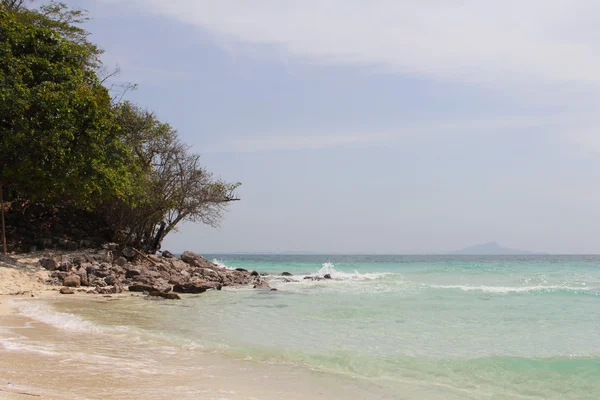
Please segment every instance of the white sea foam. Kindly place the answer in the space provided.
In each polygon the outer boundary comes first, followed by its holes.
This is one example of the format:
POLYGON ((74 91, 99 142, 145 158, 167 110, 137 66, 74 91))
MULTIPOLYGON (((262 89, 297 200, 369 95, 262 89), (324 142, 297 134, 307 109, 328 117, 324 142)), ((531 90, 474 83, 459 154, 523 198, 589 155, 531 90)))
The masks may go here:
POLYGON ((379 279, 393 274, 391 273, 361 273, 356 270, 352 273, 345 272, 336 270, 335 266, 332 262, 327 262, 322 265, 322 267, 314 274, 310 276, 315 277, 322 278, 326 275, 331 276, 332 280, 345 281, 369 281, 379 279))
POLYGON ((101 328, 89 322, 74 314, 60 312, 56 311, 46 304, 38 302, 16 302, 16 304, 19 309, 20 314, 25 316, 61 329, 83 332, 102 332, 101 328))
POLYGON ((0 347, 1 347, 8 351, 22 351, 33 352, 42 354, 47 355, 53 355, 58 354, 50 349, 52 348, 30 344, 22 343, 20 338, 16 338, 0 338, 0 347))
POLYGON ((222 268, 225 268, 229 270, 233 270, 236 268, 232 268, 226 265, 222 260, 214 259, 213 258, 212 263, 213 263, 222 268))
POLYGON ((489 293, 498 293, 502 294, 513 293, 542 292, 564 291, 583 292, 587 292, 595 290, 600 290, 599 288, 581 287, 560 286, 558 285, 544 286, 540 285, 534 286, 509 287, 505 286, 487 286, 483 285, 479 286, 455 285, 430 285, 429 287, 437 289, 456 289, 464 291, 479 291, 489 293))

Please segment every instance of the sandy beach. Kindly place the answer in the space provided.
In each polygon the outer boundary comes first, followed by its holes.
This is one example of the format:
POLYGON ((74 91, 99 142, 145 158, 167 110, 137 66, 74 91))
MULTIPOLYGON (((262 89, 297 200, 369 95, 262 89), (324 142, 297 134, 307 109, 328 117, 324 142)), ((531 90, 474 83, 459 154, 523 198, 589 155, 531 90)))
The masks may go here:
POLYGON ((93 325, 75 315, 53 311, 52 303, 68 304, 73 309, 96 304, 99 309, 110 302, 131 300, 133 295, 128 292, 118 295, 92 295, 81 293, 62 295, 56 289, 43 283, 46 273, 35 266, 36 257, 21 259, 19 265, 0 267, 0 377, 0 399, 42 398, 47 399, 162 399, 167 398, 190 399, 194 398, 239 400, 246 399, 368 398, 368 392, 361 393, 350 384, 346 387, 333 376, 292 367, 270 365, 237 359, 153 341, 114 329, 109 332, 93 325))

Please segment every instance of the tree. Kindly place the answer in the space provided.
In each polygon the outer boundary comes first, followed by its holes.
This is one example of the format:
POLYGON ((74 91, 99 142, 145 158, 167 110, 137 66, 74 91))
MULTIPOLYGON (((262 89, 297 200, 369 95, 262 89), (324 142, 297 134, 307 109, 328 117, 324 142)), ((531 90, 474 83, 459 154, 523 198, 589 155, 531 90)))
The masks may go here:
POLYGON ((237 200, 234 192, 240 184, 223 182, 201 167, 199 155, 191 153, 189 147, 180 141, 175 130, 168 124, 162 123, 151 113, 127 102, 116 106, 116 120, 120 127, 123 142, 131 149, 133 155, 131 168, 136 171, 132 195, 125 201, 116 200, 104 205, 103 212, 112 225, 116 240, 153 252, 159 249, 164 238, 183 221, 200 222, 214 226, 218 226, 227 203, 237 200))
POLYGON ((88 65, 88 61, 92 55, 88 46, 78 44, 64 38, 52 29, 25 22, 15 13, 0 10, 0 154, 0 182, 16 190, 28 199, 47 200, 61 197, 83 207, 89 207, 111 196, 123 196, 127 190, 129 173, 125 162, 130 151, 119 139, 112 112, 110 96, 88 65))
POLYGON ((61 37, 85 48, 87 55, 86 64, 93 68, 100 68, 101 64, 100 57, 103 52, 98 46, 88 40, 89 32, 79 26, 90 19, 86 10, 71 8, 63 2, 57 2, 53 0, 46 4, 42 4, 38 9, 26 7, 26 3, 33 3, 35 0, 0 0, 0 8, 12 13, 15 18, 20 22, 26 25, 32 25, 36 27, 50 29, 61 37))

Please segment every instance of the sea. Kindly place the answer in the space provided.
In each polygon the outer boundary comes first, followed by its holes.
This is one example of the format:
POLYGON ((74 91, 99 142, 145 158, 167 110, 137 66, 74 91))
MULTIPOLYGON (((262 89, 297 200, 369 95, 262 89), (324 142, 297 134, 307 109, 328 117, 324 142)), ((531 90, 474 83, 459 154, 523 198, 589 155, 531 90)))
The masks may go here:
MULTIPOLYGON (((243 365, 249 383, 253 371, 261 371, 264 398, 288 398, 280 387, 294 387, 295 398, 315 398, 325 387, 331 398, 365 399, 600 399, 600 256, 566 256, 544 255, 517 256, 301 255, 206 255, 227 268, 242 268, 268 274, 274 291, 245 288, 209 292, 175 301, 149 301, 139 297, 99 302, 75 302, 60 298, 52 302, 23 301, 18 303, 21 315, 68 332, 84 331, 89 344, 134 339, 144 345, 138 349, 161 349, 147 352, 147 359, 185 354, 185 363, 179 363, 181 369, 207 368, 207 355, 243 365), (280 375, 277 396, 269 396, 269 381, 280 375), (280 276, 287 271, 293 276, 280 276)), ((210 393, 207 385, 202 398, 240 398, 244 385, 231 392, 210 393)), ((194 379, 179 384, 180 395, 173 398, 194 398, 194 379)), ((134 359, 107 347, 108 355, 97 349, 94 356, 134 359)), ((144 397, 162 398, 157 388, 144 397)), ((11 344, 24 346, 28 343, 13 338, 11 344)), ((60 352, 56 345, 46 351, 60 352)), ((30 345, 43 346, 39 341, 30 345)))

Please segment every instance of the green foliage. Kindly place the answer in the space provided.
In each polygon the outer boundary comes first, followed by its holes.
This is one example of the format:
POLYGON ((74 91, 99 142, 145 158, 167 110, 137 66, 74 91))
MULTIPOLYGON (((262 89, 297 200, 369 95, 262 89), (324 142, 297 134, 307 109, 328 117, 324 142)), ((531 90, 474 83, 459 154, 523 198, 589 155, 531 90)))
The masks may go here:
POLYGON ((100 83, 95 74, 86 64, 90 56, 88 48, 63 38, 53 30, 35 25, 24 23, 12 13, 0 11, 0 153, 0 178, 5 184, 18 188, 19 192, 33 199, 50 199, 62 196, 76 203, 87 207, 110 196, 124 194, 128 173, 123 162, 129 151, 118 139, 108 92, 100 83))
MULTIPOLYGON (((86 11, 69 9, 64 3, 52 2, 35 9, 26 8, 24 0, 0 0, 0 182, 27 201, 59 202, 94 211, 102 217, 113 233, 113 239, 149 251, 158 249, 164 237, 182 221, 200 222, 215 226, 219 223, 226 205, 236 199, 234 192, 240 184, 220 181, 201 166, 198 155, 190 152, 188 146, 181 142, 175 130, 168 124, 160 121, 153 113, 127 102, 114 102, 95 71, 99 71, 101 50, 87 39, 89 34, 77 25, 88 19, 86 11)), ((123 94, 136 85, 123 85, 123 94)))

